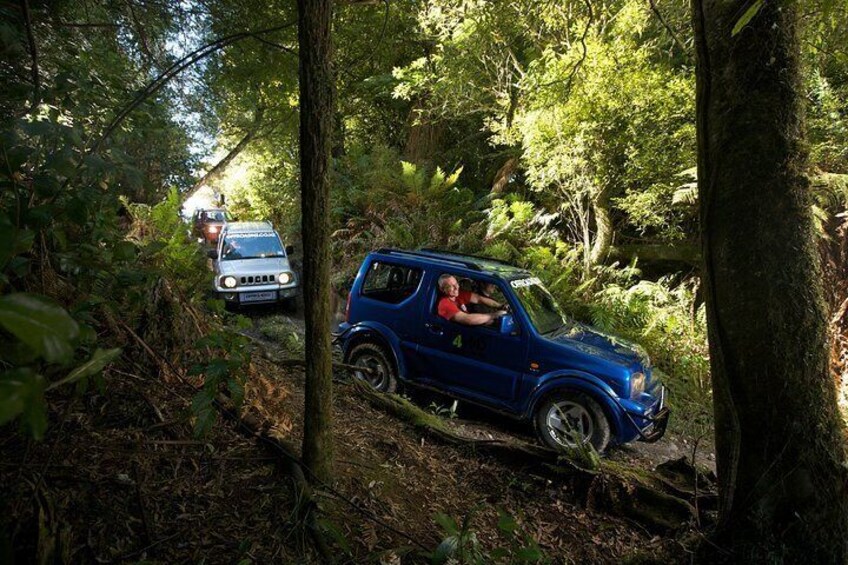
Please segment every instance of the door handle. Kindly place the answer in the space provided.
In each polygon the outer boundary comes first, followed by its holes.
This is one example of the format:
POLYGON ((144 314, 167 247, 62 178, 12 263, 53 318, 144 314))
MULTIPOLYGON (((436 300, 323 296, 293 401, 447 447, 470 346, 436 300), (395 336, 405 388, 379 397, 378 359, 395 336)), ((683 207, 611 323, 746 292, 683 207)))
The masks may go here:
POLYGON ((426 323, 425 326, 430 332, 431 333, 435 335, 443 335, 443 330, 441 326, 437 324, 430 323, 426 323))

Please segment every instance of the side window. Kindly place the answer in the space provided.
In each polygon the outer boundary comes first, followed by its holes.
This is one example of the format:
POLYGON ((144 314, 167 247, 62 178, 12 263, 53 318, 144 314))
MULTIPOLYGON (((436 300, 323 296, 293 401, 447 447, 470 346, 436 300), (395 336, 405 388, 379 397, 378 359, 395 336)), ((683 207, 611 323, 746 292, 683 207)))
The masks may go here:
POLYGON ((395 264, 377 261, 372 264, 363 282, 362 295, 377 300, 393 304, 399 303, 413 294, 417 289, 422 273, 421 269, 395 264))

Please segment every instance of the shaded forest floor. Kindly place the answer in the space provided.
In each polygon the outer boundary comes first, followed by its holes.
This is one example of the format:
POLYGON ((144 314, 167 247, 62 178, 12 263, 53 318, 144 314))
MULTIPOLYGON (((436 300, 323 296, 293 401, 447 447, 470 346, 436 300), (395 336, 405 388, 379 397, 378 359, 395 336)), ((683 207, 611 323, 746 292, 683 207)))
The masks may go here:
MULTIPOLYGON (((320 561, 299 515, 297 493, 275 457, 223 420, 201 441, 192 436, 190 406, 193 389, 189 383, 140 368, 135 372, 109 370, 104 391, 91 391, 79 398, 50 398, 51 425, 43 442, 32 443, 15 433, 0 436, 0 481, 4 485, 2 505, 12 536, 10 540, 20 561, 56 557, 61 562, 310 562, 320 561)), ((592 505, 591 497, 573 492, 571 485, 534 472, 533 466, 510 465, 466 447, 439 444, 409 425, 361 400, 345 382, 337 381, 334 405, 336 451, 335 482, 315 488, 321 526, 339 563, 429 563, 426 552, 435 550, 447 535, 434 517, 441 512, 468 526, 482 552, 503 548, 513 563, 531 538, 537 541, 546 558, 555 563, 689 560, 686 548, 697 534, 690 523, 677 530, 658 532, 592 505), (510 535, 497 525, 504 514, 514 517, 519 529, 510 535)), ((297 338, 258 341, 242 413, 256 415, 270 425, 269 435, 299 447, 302 432, 303 370, 277 366, 259 353, 283 356, 297 338)), ((475 420, 445 420, 460 433, 472 437, 526 440, 524 431, 473 415, 475 420)), ((630 448, 616 451, 611 458, 650 469, 652 458, 630 448)), ((297 319, 283 322, 297 328, 297 319)))

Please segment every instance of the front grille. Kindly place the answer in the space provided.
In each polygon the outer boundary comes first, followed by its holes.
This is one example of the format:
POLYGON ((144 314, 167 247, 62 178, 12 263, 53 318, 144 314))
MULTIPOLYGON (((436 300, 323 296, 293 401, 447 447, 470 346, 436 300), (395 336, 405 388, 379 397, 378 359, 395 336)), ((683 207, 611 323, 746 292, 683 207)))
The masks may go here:
POLYGON ((268 284, 276 282, 276 276, 272 274, 263 275, 240 276, 240 285, 261 285, 268 284))

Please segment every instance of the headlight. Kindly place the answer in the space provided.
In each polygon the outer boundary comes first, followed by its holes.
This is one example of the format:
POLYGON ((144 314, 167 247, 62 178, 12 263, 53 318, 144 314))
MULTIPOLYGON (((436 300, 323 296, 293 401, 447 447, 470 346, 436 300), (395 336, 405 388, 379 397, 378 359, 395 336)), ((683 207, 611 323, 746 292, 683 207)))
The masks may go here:
POLYGON ((290 283, 293 279, 292 273, 287 272, 283 272, 278 275, 278 279, 279 283, 284 285, 290 283))
POLYGON ((235 277, 231 276, 227 276, 222 279, 222 285, 226 288, 235 288, 237 285, 237 280, 235 277))
POLYGON ((645 376, 642 372, 632 373, 630 380, 630 394, 631 398, 635 398, 644 392, 646 381, 645 376))
POLYGON ((210 233, 215 233, 218 231, 218 227, 216 226, 208 226, 207 231, 210 233))

